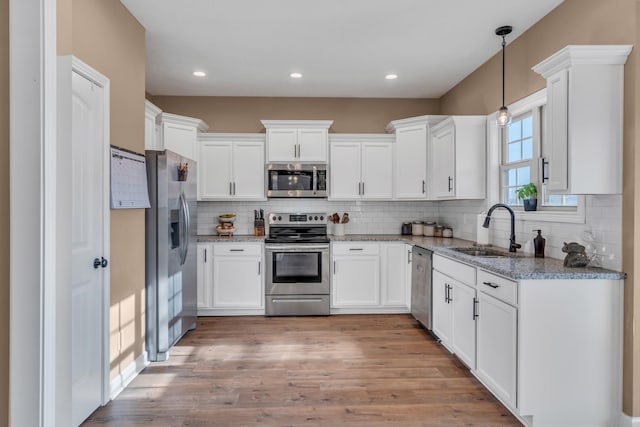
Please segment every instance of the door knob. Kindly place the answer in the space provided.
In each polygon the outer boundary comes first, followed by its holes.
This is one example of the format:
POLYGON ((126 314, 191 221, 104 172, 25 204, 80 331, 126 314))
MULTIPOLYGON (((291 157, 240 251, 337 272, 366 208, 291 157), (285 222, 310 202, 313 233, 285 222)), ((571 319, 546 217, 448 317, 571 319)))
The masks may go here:
POLYGON ((99 258, 95 258, 93 261, 93 265, 94 269, 96 269, 100 267, 105 268, 107 267, 108 263, 108 261, 103 257, 99 258))

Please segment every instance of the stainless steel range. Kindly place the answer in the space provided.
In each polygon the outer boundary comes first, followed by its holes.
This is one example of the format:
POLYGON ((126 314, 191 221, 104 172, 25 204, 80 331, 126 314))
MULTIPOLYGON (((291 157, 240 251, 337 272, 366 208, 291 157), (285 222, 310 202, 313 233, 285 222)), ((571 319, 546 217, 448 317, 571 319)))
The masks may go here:
POLYGON ((329 315, 330 300, 329 263, 329 243, 325 213, 272 213, 268 215, 269 233, 265 240, 266 258, 266 278, 265 295, 267 316, 329 315))

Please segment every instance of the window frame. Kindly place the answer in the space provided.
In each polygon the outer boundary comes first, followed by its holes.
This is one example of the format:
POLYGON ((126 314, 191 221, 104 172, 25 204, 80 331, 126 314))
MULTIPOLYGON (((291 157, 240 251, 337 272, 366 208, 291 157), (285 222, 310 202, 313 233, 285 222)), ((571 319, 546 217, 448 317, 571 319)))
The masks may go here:
MULTIPOLYGON (((496 203, 500 203, 502 199, 502 182, 503 130, 498 127, 496 120, 497 111, 487 116, 487 172, 487 207, 491 206, 496 203)), ((543 209, 535 211, 524 211, 522 206, 514 205, 512 209, 516 212, 518 219, 530 221, 574 223, 586 223, 585 206, 585 195, 578 195, 578 202, 577 207, 545 206, 543 209)), ((547 101, 547 92, 545 88, 507 106, 514 117, 521 116, 529 111, 543 107, 547 101)), ((535 146, 532 172, 540 176, 541 168, 541 159, 544 154, 544 147, 540 143, 538 157, 535 157, 535 146)), ((492 215, 507 218, 506 211, 498 210, 492 215)), ((542 126, 538 126, 538 131, 544 134, 544 128, 545 124, 543 119, 542 126)), ((539 197, 543 190, 539 189, 539 197)))

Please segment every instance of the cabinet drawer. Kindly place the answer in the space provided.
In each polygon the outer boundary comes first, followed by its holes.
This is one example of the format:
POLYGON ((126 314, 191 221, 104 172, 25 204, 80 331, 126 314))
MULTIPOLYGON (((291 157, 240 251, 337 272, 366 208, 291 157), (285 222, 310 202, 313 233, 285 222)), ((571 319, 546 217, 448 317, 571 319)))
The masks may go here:
POLYGON ((260 244, 249 244, 241 243, 237 244, 231 243, 224 243, 222 244, 215 244, 213 249, 214 255, 225 255, 244 256, 242 255, 251 256, 261 256, 262 248, 260 244))
POLYGON ((375 255, 379 254, 379 245, 376 243, 351 242, 353 243, 333 243, 333 255, 375 255))
POLYGON ((517 283, 496 275, 482 270, 478 270, 477 286, 480 291, 493 296, 509 304, 513 305, 517 305, 517 283))
POLYGON ((452 260, 448 258, 437 255, 433 255, 433 268, 447 275, 452 278, 459 280, 460 282, 475 286, 476 280, 476 268, 457 261, 452 260))

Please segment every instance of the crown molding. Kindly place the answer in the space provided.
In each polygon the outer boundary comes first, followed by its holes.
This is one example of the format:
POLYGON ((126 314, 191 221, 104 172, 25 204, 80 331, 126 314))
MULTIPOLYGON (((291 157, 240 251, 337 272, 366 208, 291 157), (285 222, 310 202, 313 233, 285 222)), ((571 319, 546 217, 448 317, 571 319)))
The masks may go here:
POLYGON ((200 133, 198 136, 198 141, 206 141, 229 142, 260 142, 264 143, 266 139, 266 134, 262 133, 200 133))
POLYGON ((164 112, 158 114, 156 119, 158 124, 165 123, 169 123, 190 126, 196 127, 199 132, 206 132, 209 128, 206 122, 200 119, 193 118, 164 112))
POLYGON ((388 133, 394 133, 399 127, 403 127, 422 124, 433 125, 439 123, 450 116, 444 115, 422 115, 424 116, 419 116, 392 121, 386 126, 385 131, 388 133))
POLYGON ((576 65, 624 65, 633 46, 631 45, 568 45, 533 67, 532 70, 546 78, 560 71, 576 65))
POLYGON ((261 122, 265 128, 324 128, 328 129, 332 125, 334 121, 332 120, 261 120, 261 122))

